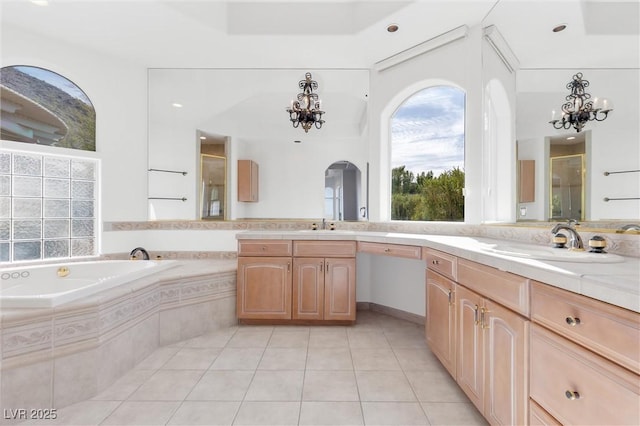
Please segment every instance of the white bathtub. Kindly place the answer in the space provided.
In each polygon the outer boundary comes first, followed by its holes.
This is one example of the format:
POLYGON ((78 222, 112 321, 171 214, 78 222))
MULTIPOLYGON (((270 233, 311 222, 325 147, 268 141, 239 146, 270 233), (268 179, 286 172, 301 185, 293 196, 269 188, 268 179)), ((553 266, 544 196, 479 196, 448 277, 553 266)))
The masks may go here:
POLYGON ((169 268, 175 265, 174 261, 167 260, 157 261, 146 261, 115 260, 111 261, 98 261, 76 262, 20 267, 3 268, 0 272, 0 308, 30 308, 53 307, 115 287, 169 268), (65 273, 59 268, 67 268, 69 273, 65 276, 59 276, 65 273))

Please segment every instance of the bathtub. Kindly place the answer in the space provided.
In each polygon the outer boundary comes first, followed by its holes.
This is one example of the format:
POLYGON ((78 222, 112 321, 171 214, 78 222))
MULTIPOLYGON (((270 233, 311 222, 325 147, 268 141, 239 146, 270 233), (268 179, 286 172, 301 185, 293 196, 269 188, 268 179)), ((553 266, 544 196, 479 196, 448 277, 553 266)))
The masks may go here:
POLYGON ((119 286, 143 277, 151 275, 174 266, 175 262, 170 260, 154 261, 107 260, 103 261, 74 262, 32 266, 4 268, 0 271, 0 308, 49 308, 119 286))

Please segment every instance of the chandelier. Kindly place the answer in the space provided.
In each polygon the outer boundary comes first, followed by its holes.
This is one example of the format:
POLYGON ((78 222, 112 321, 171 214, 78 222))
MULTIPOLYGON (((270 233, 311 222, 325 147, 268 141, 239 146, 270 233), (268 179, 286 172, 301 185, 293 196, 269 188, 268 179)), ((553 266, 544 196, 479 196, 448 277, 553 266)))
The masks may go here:
POLYGON ((582 79, 583 73, 576 73, 566 87, 570 90, 570 94, 566 96, 566 102, 561 106, 562 112, 562 116, 558 119, 556 111, 552 111, 552 119, 549 123, 556 129, 569 129, 573 126, 579 133, 588 121, 602 121, 606 119, 609 112, 613 110, 611 102, 606 99, 598 99, 590 100, 591 95, 584 90, 590 85, 589 81, 582 79))
POLYGON ((299 88, 303 91, 297 94, 297 101, 291 101, 290 107, 286 109, 290 116, 290 120, 294 128, 298 128, 301 124, 306 134, 314 124, 317 129, 321 128, 324 122, 322 118, 324 111, 320 110, 320 101, 317 94, 312 91, 317 90, 318 86, 317 82, 313 80, 311 73, 307 72, 304 80, 299 81, 299 88))

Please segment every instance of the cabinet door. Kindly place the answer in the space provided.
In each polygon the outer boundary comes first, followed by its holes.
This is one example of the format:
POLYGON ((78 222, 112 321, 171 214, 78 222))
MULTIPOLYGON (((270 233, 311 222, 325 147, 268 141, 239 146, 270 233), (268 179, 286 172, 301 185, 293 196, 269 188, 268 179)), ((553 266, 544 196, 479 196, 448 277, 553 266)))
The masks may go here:
POLYGON ((460 387, 479 410, 483 412, 483 391, 483 356, 484 352, 481 326, 480 321, 480 311, 483 306, 483 300, 481 296, 457 284, 455 290, 455 295, 457 315, 456 319, 458 332, 457 336, 456 357, 456 379, 460 387))
POLYGON ((237 312, 238 318, 251 319, 291 319, 291 257, 239 257, 238 262, 237 289, 237 312))
POLYGON ((324 258, 293 258, 294 269, 293 280, 293 306, 292 319, 322 320, 324 315, 324 258))
POLYGON ((425 327, 427 343, 432 351, 454 378, 456 377, 455 324, 455 314, 454 293, 455 283, 428 269, 426 279, 426 322, 425 327))
POLYGON ((491 424, 516 425, 526 424, 528 417, 528 349, 529 321, 509 310, 489 300, 485 300, 484 308, 481 312, 481 325, 483 330, 484 350, 484 415, 491 424))
POLYGON ((238 160, 238 201, 251 202, 258 202, 258 164, 251 160, 238 160))
POLYGON ((355 270, 355 259, 339 258, 327 258, 325 261, 325 282, 324 289, 325 293, 324 300, 324 320, 345 320, 354 321, 356 317, 356 293, 355 270))

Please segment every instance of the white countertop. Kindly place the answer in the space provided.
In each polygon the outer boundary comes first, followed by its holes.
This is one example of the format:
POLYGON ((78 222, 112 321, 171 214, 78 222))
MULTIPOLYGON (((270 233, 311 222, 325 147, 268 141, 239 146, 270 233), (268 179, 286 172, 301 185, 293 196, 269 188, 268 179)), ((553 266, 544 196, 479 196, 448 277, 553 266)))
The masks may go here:
POLYGON ((640 258, 626 257, 619 263, 582 263, 532 259, 496 254, 482 248, 492 244, 513 243, 511 241, 469 236, 453 236, 357 231, 305 231, 249 231, 241 232, 236 235, 236 239, 279 239, 312 240, 349 240, 410 245, 433 248, 450 254, 545 283, 563 289, 590 297, 640 313, 640 258))

